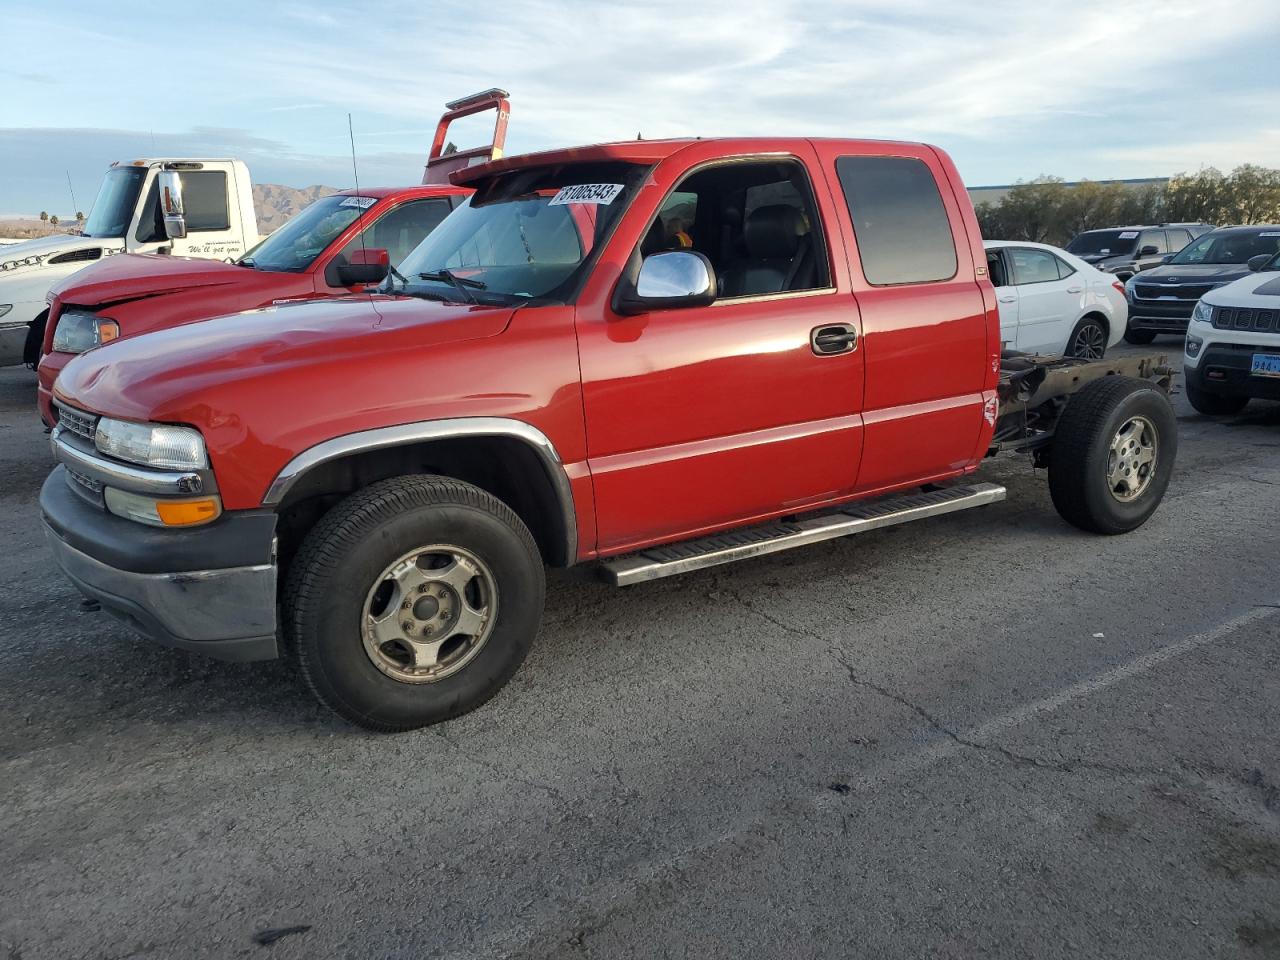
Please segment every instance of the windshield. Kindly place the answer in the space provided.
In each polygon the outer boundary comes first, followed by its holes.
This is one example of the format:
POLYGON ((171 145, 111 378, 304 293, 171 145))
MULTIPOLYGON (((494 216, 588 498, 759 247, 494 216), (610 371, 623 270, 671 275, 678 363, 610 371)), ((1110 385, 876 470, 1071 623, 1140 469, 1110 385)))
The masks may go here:
POLYGON ((107 172, 83 230, 83 236, 98 238, 119 238, 124 237, 132 220, 140 191, 148 173, 147 167, 130 166, 113 168, 107 172))
POLYGON ((590 257, 628 205, 648 168, 634 164, 611 162, 525 168, 487 180, 412 251, 382 289, 387 292, 475 302, 545 299, 562 301, 571 297, 590 257))
POLYGON ((238 262, 261 271, 300 272, 306 270, 334 239, 342 233, 356 218, 376 204, 376 198, 368 197, 334 195, 317 200, 264 239, 238 262))
POLYGON ((1252 232, 1217 232, 1206 234, 1186 247, 1168 262, 1172 264, 1243 264, 1253 257, 1262 254, 1276 254, 1280 249, 1280 227, 1252 232))
POLYGON ((1132 253, 1140 231, 1103 230, 1084 233, 1077 236, 1066 247, 1067 251, 1080 256, 1100 255, 1105 256, 1117 256, 1132 253))

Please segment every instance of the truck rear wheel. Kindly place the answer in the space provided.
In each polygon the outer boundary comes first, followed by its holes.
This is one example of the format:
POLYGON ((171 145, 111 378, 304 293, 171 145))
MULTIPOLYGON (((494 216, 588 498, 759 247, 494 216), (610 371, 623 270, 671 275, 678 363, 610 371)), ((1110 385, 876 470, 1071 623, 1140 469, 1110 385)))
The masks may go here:
POLYGON ((1111 375, 1091 383, 1070 399, 1058 422, 1049 455, 1049 486, 1054 505, 1064 520, 1081 529, 1102 534, 1118 534, 1134 530, 1149 518, 1164 496, 1173 468, 1178 442, 1175 416, 1165 393, 1143 380, 1111 375))
POLYGON ((306 682, 320 701, 354 724, 380 732, 402 731, 451 719, 482 705, 506 683, 526 657, 536 635, 543 609, 545 582, 541 556, 526 526, 507 505, 477 487, 447 477, 399 477, 376 483, 337 504, 306 537, 291 567, 283 601, 286 626, 306 682))

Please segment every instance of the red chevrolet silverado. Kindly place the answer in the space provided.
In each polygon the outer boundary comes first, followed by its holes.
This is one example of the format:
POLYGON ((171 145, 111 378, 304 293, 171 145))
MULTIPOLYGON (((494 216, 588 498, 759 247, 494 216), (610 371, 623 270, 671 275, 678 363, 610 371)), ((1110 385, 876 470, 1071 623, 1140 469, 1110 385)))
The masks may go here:
POLYGON ((1001 354, 997 306, 974 213, 952 161, 930 145, 849 140, 739 139, 628 142, 501 159, 454 174, 472 193, 372 294, 267 307, 114 343, 72 359, 54 386, 56 467, 41 491, 43 517, 57 562, 81 591, 158 642, 227 659, 260 660, 289 651, 319 699, 350 721, 378 731, 402 730, 452 718, 487 701, 518 669, 539 630, 546 566, 588 566, 619 586, 999 501, 1005 489, 969 477, 993 453, 1026 452, 1047 469, 1053 503, 1069 523, 1108 535, 1138 528, 1157 508, 1172 470, 1178 442, 1163 357, 1094 361, 1001 354))
MULTIPOLYGON (((76 354, 107 342, 283 301, 330 298, 349 294, 380 280, 456 207, 470 191, 448 184, 448 175, 472 163, 501 156, 510 112, 507 92, 493 89, 448 103, 439 121, 423 175, 423 186, 348 190, 315 201, 235 262, 151 254, 114 256, 73 274, 52 289, 38 372, 37 403, 46 426, 55 425, 51 388, 59 373, 76 354), (492 110, 496 114, 491 142, 469 150, 445 152, 446 137, 453 122, 492 110)), ((164 221, 165 230, 174 230, 174 216, 164 221)))

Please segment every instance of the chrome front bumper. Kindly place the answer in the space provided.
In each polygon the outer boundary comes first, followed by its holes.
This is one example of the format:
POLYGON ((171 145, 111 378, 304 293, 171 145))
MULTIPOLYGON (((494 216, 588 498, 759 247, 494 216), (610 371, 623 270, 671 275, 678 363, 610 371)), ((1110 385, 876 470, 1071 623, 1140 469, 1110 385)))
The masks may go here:
POLYGON ((196 652, 220 659, 242 661, 273 659, 278 655, 276 640, 276 565, 270 564, 223 569, 151 574, 137 573, 114 568, 70 546, 46 523, 46 535, 57 564, 82 593, 147 636, 164 645, 196 652))

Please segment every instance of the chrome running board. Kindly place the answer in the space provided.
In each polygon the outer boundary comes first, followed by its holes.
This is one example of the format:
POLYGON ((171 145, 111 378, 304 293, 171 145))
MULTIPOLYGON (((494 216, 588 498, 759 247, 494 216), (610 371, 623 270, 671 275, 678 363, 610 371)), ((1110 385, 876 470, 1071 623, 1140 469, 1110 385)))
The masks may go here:
POLYGON ((1006 489, 999 484, 979 483, 854 503, 839 510, 720 533, 694 540, 664 545, 603 561, 598 566, 603 579, 617 586, 626 586, 828 540, 985 505, 1006 499, 1006 489))

